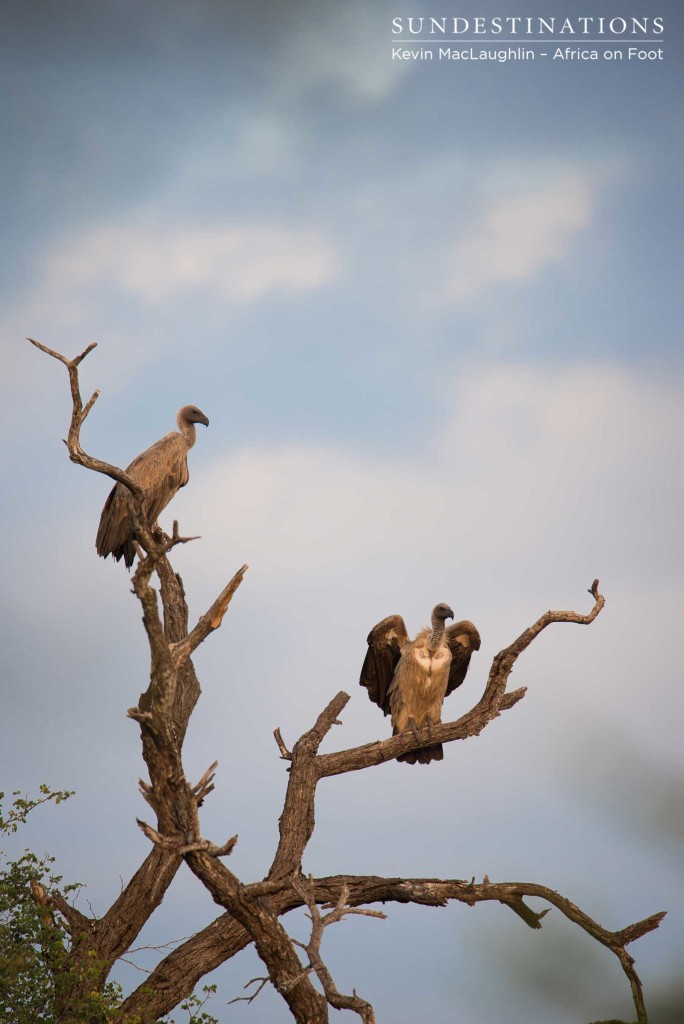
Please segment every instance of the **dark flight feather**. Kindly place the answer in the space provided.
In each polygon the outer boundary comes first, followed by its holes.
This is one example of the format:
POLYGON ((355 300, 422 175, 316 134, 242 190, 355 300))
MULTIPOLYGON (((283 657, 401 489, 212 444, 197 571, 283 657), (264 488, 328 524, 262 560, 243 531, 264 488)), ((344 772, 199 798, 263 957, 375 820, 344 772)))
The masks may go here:
POLYGON ((360 676, 360 684, 367 688, 369 698, 381 708, 386 716, 390 712, 388 693, 396 667, 400 659, 402 646, 409 640, 403 618, 398 615, 391 615, 384 619, 372 629, 367 638, 368 648, 360 676))
POLYGON ((462 620, 446 628, 446 641, 451 651, 452 657, 447 688, 445 696, 447 696, 462 684, 466 676, 473 651, 479 651, 481 644, 480 634, 473 623, 468 620, 462 620))

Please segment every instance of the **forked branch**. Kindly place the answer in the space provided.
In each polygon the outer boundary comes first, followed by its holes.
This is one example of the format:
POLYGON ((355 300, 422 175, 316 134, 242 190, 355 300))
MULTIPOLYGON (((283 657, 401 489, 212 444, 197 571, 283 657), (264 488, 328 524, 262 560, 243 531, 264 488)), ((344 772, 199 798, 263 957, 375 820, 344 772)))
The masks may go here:
POLYGON ((185 638, 171 646, 172 657, 176 668, 180 668, 187 659, 207 637, 212 632, 220 627, 229 604, 235 592, 241 583, 248 566, 244 564, 235 574, 207 612, 201 616, 197 624, 185 638))
MULTIPOLYGON (((80 364, 93 349, 97 347, 97 343, 92 343, 72 360, 31 338, 26 339, 41 351, 59 361, 67 368, 72 399, 72 412, 68 435, 65 441, 71 461, 93 471, 104 474, 126 486, 138 503, 142 502, 144 495, 142 489, 124 472, 119 468, 88 455, 82 449, 80 438, 81 427, 100 395, 98 388, 84 406, 81 395, 78 368, 80 364)), ((135 511, 141 515, 141 507, 136 507, 135 511)))
MULTIPOLYGON (((458 879, 386 877, 367 875, 338 875, 315 878, 307 882, 302 876, 244 886, 243 894, 252 898, 268 896, 271 907, 279 916, 309 903, 311 889, 316 903, 325 907, 337 905, 344 891, 347 906, 361 907, 390 903, 443 907, 454 901, 471 907, 477 903, 498 902, 513 909, 529 927, 540 928, 546 911, 535 911, 524 901, 530 898, 542 899, 595 940, 611 950, 620 962, 630 982, 639 1024, 646 1022, 641 985, 626 947, 631 941, 657 929, 665 914, 659 913, 614 932, 608 930, 555 890, 536 883, 518 882, 492 882, 486 877, 479 883, 458 879)), ((160 1016, 193 990, 203 974, 215 969, 251 943, 252 937, 230 914, 224 914, 168 955, 154 970, 146 983, 128 997, 123 1010, 132 1016, 146 1005, 160 1016), (150 989, 157 993, 148 1004, 150 989)))
POLYGON ((321 949, 324 929, 329 925, 342 921, 345 916, 358 915, 386 919, 386 915, 381 911, 349 906, 349 888, 343 883, 338 900, 327 914, 321 915, 317 905, 314 881, 311 875, 306 883, 303 879, 294 879, 293 887, 309 910, 308 915, 312 923, 310 939, 307 944, 292 940, 307 953, 309 963, 304 969, 305 974, 313 969, 321 984, 328 1003, 335 1009, 348 1009, 357 1013, 364 1024, 375 1024, 375 1017, 372 1005, 357 995, 355 989, 351 996, 339 993, 329 969, 322 958, 321 949))

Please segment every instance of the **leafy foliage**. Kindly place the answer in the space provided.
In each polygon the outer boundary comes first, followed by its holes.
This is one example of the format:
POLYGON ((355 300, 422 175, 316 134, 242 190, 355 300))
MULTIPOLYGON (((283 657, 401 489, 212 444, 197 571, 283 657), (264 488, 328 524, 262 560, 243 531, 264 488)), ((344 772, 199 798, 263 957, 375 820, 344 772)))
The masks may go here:
MULTIPOLYGON (((0 853, 0 1020, 22 1024, 53 1020, 54 978, 59 972, 64 952, 64 932, 57 919, 47 908, 39 906, 31 895, 31 884, 37 883, 53 887, 58 886, 62 879, 53 873, 53 859, 46 856, 41 858, 26 849, 16 861, 8 860, 4 851, 0 853)), ((5 835, 15 833, 37 806, 48 801, 60 802, 72 795, 67 792, 51 792, 47 786, 41 786, 39 798, 29 799, 15 792, 12 806, 5 812, 3 804, 5 793, 0 793, 0 832, 5 835)), ((79 886, 70 886, 72 892, 79 886)))
MULTIPOLYGON (((111 1021, 121 997, 120 987, 110 982, 103 988, 97 982, 102 966, 85 960, 76 968, 71 957, 72 939, 60 914, 35 898, 35 891, 59 891, 65 896, 72 895, 82 887, 77 883, 62 885, 62 877, 54 872, 54 858, 27 850, 14 861, 0 850, 0 1021, 7 1024, 51 1024, 56 1018, 56 1006, 60 995, 75 982, 74 970, 78 970, 81 982, 92 975, 94 985, 83 1000, 76 1019, 111 1021)), ((43 784, 36 799, 30 799, 14 791, 12 806, 5 812, 3 804, 5 794, 0 792, 0 834, 14 834, 37 806, 51 801, 58 804, 73 795, 66 791, 52 791, 43 784)))
MULTIPOLYGON (((220 1024, 217 1018, 202 1009, 214 993, 216 993, 217 985, 203 985, 202 992, 205 998, 201 998, 197 993, 192 994, 189 998, 180 1004, 180 1009, 184 1011, 188 1014, 188 1019, 187 1024, 220 1024)), ((165 1024, 178 1024, 174 1019, 164 1017, 165 1024)))
MULTIPOLYGON (((36 887, 47 893, 58 891, 65 897, 75 894, 81 887, 80 883, 62 884, 63 878, 54 871, 54 858, 47 855, 41 857, 27 849, 14 861, 0 850, 0 1024, 53 1024, 59 1018, 58 1005, 66 992, 75 989, 83 993, 76 1008, 72 1008, 69 1021, 91 1024, 114 1024, 119 1018, 123 992, 117 983, 103 981, 103 965, 90 951, 84 956, 74 956, 74 940, 58 910, 35 899, 36 887)), ((12 793, 13 802, 6 812, 4 808, 5 793, 0 792, 0 835, 15 834, 35 808, 48 802, 61 803, 73 794, 68 791, 53 791, 41 784, 37 798, 29 798, 16 791, 12 793)), ((195 993, 181 1004, 180 1009, 187 1013, 187 1024, 218 1024, 218 1020, 203 1009, 216 990, 216 985, 205 985, 200 996, 195 993)), ((174 1020, 165 1017, 166 1024, 175 1024, 174 1020)))

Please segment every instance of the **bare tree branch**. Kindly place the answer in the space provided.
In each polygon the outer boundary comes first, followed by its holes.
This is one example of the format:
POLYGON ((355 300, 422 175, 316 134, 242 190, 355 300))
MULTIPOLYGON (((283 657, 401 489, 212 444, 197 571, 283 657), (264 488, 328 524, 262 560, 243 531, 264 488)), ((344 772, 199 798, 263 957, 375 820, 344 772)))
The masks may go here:
POLYGON ((31 338, 26 339, 37 348, 64 364, 68 370, 72 401, 72 414, 66 443, 70 460, 91 470, 108 476, 126 486, 139 505, 134 505, 136 513, 141 514, 140 504, 144 497, 142 489, 119 468, 87 455, 82 449, 80 441, 80 431, 84 421, 99 396, 99 390, 95 391, 84 408, 80 390, 78 367, 83 360, 98 344, 93 342, 79 355, 71 360, 31 338))
POLYGON ((182 863, 182 857, 176 852, 153 847, 147 856, 118 897, 99 921, 97 925, 98 948, 101 956, 112 963, 126 952, 132 952, 131 946, 147 921, 162 902, 169 887, 182 863))
MULTIPOLYGON (((569 900, 552 889, 536 883, 514 882, 469 881, 460 879, 417 878, 347 875, 314 878, 312 882, 316 903, 324 905, 336 904, 345 886, 348 892, 348 905, 354 907, 393 902, 443 908, 452 901, 471 906, 483 902, 498 902, 513 908, 530 927, 539 928, 545 912, 535 912, 522 901, 530 897, 544 900, 616 955, 622 966, 621 950, 632 941, 658 928, 665 914, 658 913, 616 932, 605 929, 569 900), (531 916, 529 921, 518 910, 524 905, 531 916)), ((215 969, 251 943, 250 934, 229 914, 224 914, 168 955, 152 973, 148 982, 130 995, 124 1004, 124 1012, 132 1017, 145 1003, 147 985, 158 993, 148 1006, 159 1016, 173 1008, 180 1000, 190 994, 203 975, 215 969)), ((291 879, 242 887, 245 894, 268 895, 274 911, 281 915, 306 904, 291 879)))
POLYGON ((172 550, 175 546, 192 542, 192 541, 202 539, 198 536, 194 536, 184 537, 179 534, 179 524, 177 520, 174 520, 172 526, 172 532, 171 536, 165 535, 161 529, 159 531, 162 538, 161 553, 166 554, 172 550))
POLYGON ((322 917, 317 906, 313 880, 310 876, 308 883, 300 879, 293 880, 293 887, 308 908, 312 927, 310 939, 307 944, 296 942, 308 954, 309 964, 303 971, 314 970, 322 986, 328 1003, 335 1009, 348 1009, 357 1013, 364 1024, 375 1024, 375 1014, 371 1004, 357 995, 355 989, 352 996, 344 995, 338 991, 330 971, 322 958, 321 947, 324 928, 342 920, 345 916, 356 914, 385 919, 386 915, 382 912, 348 906, 349 892, 347 886, 343 885, 336 903, 329 913, 322 917))
POLYGON ((244 1001, 250 1004, 254 1001, 263 989, 270 981, 269 976, 253 978, 244 985, 245 990, 252 986, 255 983, 259 982, 258 988, 256 990, 251 996, 242 996, 236 997, 228 1001, 227 1006, 239 1002, 244 1001))
POLYGON ((253 938, 258 953, 267 968, 271 982, 287 1003, 294 1018, 300 1024, 328 1024, 327 1001, 315 989, 308 977, 301 977, 301 965, 289 936, 278 919, 278 914, 263 897, 252 898, 244 894, 244 888, 237 879, 221 862, 202 853, 189 853, 186 862, 209 891, 215 901, 223 905, 253 938))
POLYGON ((322 741, 338 718, 350 697, 345 693, 340 691, 320 714, 313 727, 298 740, 292 751, 290 772, 284 806, 279 822, 280 839, 273 863, 268 875, 269 880, 284 875, 290 875, 300 870, 302 857, 315 825, 314 802, 316 786, 320 776, 317 767, 317 753, 322 741))
POLYGON ((173 660, 177 668, 181 667, 184 662, 205 639, 213 631, 220 627, 225 613, 233 595, 241 583, 248 566, 244 564, 235 574, 208 611, 199 620, 197 624, 191 632, 179 642, 172 645, 171 650, 173 660))
POLYGON ((157 846, 163 849, 172 850, 183 856, 189 853, 201 851, 213 857, 221 857, 229 855, 233 850, 237 842, 237 836, 233 836, 221 846, 217 846, 209 841, 201 839, 188 843, 182 835, 170 836, 164 836, 140 819, 136 819, 137 823, 145 835, 157 846))
POLYGON ((484 704, 484 696, 477 706, 454 722, 432 725, 430 733, 427 727, 418 731, 418 739, 411 733, 404 733, 357 747, 318 756, 317 770, 321 778, 357 771, 393 760, 405 753, 413 751, 432 743, 446 743, 456 740, 463 740, 479 735, 483 728, 503 711, 510 709, 525 696, 526 687, 509 693, 502 694, 495 704, 488 702, 484 704))
POLYGON ((281 754, 282 759, 290 761, 292 760, 292 755, 285 744, 281 734, 280 728, 276 727, 273 732, 274 737, 281 754))

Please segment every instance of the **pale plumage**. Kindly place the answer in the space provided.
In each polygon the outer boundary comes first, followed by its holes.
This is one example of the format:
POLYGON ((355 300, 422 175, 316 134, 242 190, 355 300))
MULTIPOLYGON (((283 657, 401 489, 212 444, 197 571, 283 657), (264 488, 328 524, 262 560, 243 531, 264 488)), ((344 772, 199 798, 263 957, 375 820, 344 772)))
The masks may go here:
MULTIPOLYGON (((193 447, 196 437, 195 423, 201 423, 207 427, 210 421, 196 406, 188 405, 180 409, 177 415, 178 432, 170 432, 134 459, 125 472, 144 490, 144 509, 147 525, 153 528, 159 515, 181 487, 187 484, 189 477, 187 462, 187 452, 193 447)), ((96 540, 97 553, 105 559, 110 553, 118 562, 122 557, 129 569, 134 559, 134 533, 131 527, 130 512, 130 495, 128 489, 118 482, 111 491, 103 508, 96 540)))
MULTIPOLYGON (((402 617, 397 615, 383 619, 368 635, 368 648, 359 683, 367 688, 369 698, 391 716, 394 734, 412 730, 415 734, 427 725, 429 729, 441 722, 441 709, 444 698, 462 683, 467 672, 472 652, 480 648, 480 635, 471 621, 463 620, 445 628, 445 620, 454 616, 448 605, 440 604, 432 612, 432 627, 420 631, 414 640, 410 641, 402 617)), ((401 756, 396 760, 423 763, 443 759, 442 744, 433 744, 401 756)))

